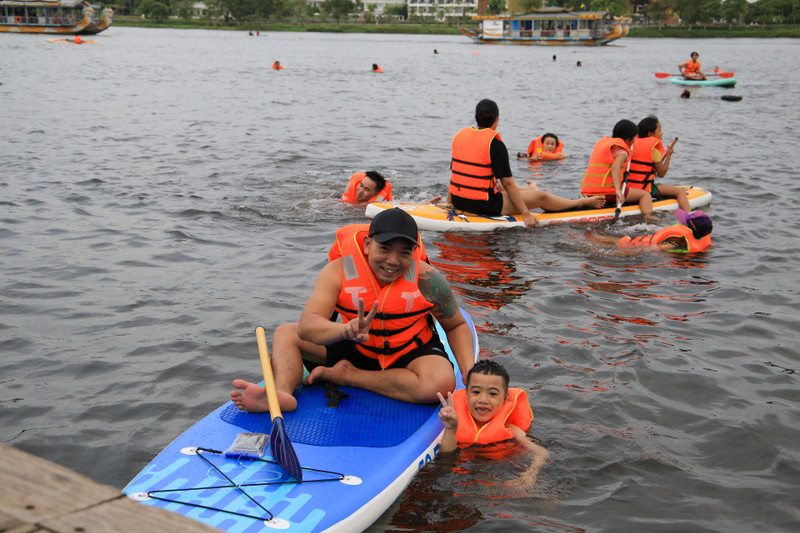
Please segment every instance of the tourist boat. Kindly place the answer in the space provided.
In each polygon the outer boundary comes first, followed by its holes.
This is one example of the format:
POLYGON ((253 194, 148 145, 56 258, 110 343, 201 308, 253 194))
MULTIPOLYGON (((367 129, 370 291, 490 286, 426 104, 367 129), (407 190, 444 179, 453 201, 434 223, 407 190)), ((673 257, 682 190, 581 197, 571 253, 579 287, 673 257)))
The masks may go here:
POLYGON ((101 32, 110 27, 113 21, 113 10, 109 7, 102 8, 97 5, 93 5, 94 14, 92 23, 79 33, 84 34, 96 34, 101 32))
POLYGON ((26 33, 67 34, 94 34, 104 30, 112 23, 113 11, 108 8, 101 10, 99 17, 93 8, 88 2, 71 0, 0 0, 0 32, 26 33))
POLYGON ((481 44, 563 45, 603 45, 627 35, 630 19, 626 17, 613 17, 606 11, 575 11, 562 7, 546 7, 525 15, 505 16, 475 16, 472 20, 480 20, 479 29, 461 28, 461 32, 481 44))

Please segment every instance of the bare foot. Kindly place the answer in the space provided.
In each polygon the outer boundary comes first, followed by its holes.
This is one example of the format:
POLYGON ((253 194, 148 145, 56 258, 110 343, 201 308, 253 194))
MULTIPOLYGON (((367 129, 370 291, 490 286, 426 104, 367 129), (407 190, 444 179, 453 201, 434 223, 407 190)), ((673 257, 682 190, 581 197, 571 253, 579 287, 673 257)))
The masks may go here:
MULTIPOLYGON (((238 408, 251 413, 268 412, 269 410, 265 388, 257 384, 240 379, 234 379, 233 384, 236 390, 231 391, 231 399, 238 408)), ((294 411, 297 407, 297 400, 291 395, 279 390, 277 392, 279 406, 282 411, 294 411)))
POLYGON ((527 180, 526 183, 527 186, 531 189, 538 189, 537 183, 531 180, 527 180))
POLYGON ((579 199, 579 207, 589 208, 593 208, 598 209, 604 206, 606 202, 606 198, 603 196, 587 196, 579 199))
POLYGON ((332 367, 318 366, 313 369, 306 379, 304 383, 309 385, 319 381, 328 381, 342 385, 345 377, 349 372, 355 369, 354 365, 350 362, 346 360, 341 360, 332 367))
POLYGON ((436 196, 438 197, 434 197, 427 201, 428 204, 435 204, 441 201, 443 197, 441 196, 436 196))

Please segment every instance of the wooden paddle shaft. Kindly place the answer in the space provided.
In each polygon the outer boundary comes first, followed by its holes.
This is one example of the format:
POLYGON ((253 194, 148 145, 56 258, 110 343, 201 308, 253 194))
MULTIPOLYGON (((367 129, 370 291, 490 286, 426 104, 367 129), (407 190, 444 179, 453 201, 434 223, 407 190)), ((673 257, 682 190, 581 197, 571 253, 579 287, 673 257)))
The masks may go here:
POLYGON ((282 418, 275 382, 270 360, 264 328, 261 325, 256 328, 256 334, 259 353, 265 384, 266 395, 272 421, 277 417, 282 418))

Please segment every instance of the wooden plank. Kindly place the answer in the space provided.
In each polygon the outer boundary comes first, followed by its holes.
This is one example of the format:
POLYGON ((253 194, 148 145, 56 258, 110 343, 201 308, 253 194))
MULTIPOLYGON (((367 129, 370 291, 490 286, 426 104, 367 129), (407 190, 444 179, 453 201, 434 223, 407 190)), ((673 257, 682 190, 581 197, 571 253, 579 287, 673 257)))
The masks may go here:
POLYGON ((89 533, 115 533, 122 531, 129 533, 150 533, 154 531, 169 533, 206 533, 219 531, 204 524, 165 510, 135 502, 113 487, 99 484, 84 476, 68 469, 4 444, 0 444, 0 533, 74 533, 78 531, 89 533))
POLYGON ((98 484, 89 479, 62 466, 57 465, 12 447, 3 445, 0 452, 0 511, 25 523, 35 524, 45 518, 59 516, 94 505, 101 501, 114 499, 119 496, 120 491, 108 486, 98 484))
POLYGON ((159 508, 140 504, 123 495, 118 499, 61 517, 45 520, 40 524, 48 530, 57 533, 74 533, 78 531, 88 533, 118 533, 123 531, 127 533, 219 533, 219 530, 175 513, 159 508))

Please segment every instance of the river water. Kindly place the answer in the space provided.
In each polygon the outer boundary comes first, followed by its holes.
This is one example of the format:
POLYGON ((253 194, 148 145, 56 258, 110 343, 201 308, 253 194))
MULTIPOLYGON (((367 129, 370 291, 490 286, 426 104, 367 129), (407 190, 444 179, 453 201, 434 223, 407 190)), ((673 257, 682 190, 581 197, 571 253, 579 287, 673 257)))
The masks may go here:
POLYGON ((564 226, 479 234, 423 233, 424 245, 479 328, 482 356, 495 358, 510 370, 513 385, 528 389, 536 416, 530 433, 552 453, 534 488, 508 488, 530 459, 514 448, 498 459, 468 452, 426 467, 396 504, 372 527, 372 531, 796 531, 800 526, 800 381, 798 355, 800 233, 793 210, 800 192, 796 174, 800 120, 796 40, 655 40, 627 38, 603 48, 480 47, 463 37, 273 33, 250 37, 244 32, 116 28, 94 37, 96 45, 53 44, 39 36, 0 34, 0 440, 121 488, 172 439, 227 399, 233 377, 259 378, 254 328, 296 320, 338 226, 365 220, 362 210, 332 201, 352 172, 376 168, 393 180, 396 198, 417 202, 446 192, 451 135, 471 123, 477 100, 491 97, 501 106, 500 132, 512 152, 524 151, 531 139, 548 130, 558 133, 572 159, 533 167, 512 159, 512 169, 520 183, 532 178, 549 191, 575 197, 592 144, 620 119, 659 115, 666 139, 680 137, 666 183, 695 185, 713 191, 714 246, 708 254, 688 257, 661 253, 627 256, 593 241, 593 234, 639 235, 674 222, 666 213, 655 223, 627 219, 618 225, 564 226), (715 65, 736 72, 736 89, 694 88, 690 99, 678 98, 683 89, 653 77, 656 71, 672 72, 696 49, 706 70, 715 65), (739 103, 720 100, 723 94, 743 96, 739 103), (286 65, 281 73, 269 69, 275 59, 286 65), (385 74, 370 73, 372 62, 382 65, 385 74))

